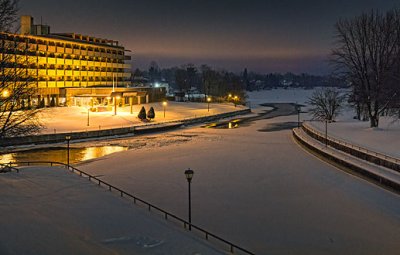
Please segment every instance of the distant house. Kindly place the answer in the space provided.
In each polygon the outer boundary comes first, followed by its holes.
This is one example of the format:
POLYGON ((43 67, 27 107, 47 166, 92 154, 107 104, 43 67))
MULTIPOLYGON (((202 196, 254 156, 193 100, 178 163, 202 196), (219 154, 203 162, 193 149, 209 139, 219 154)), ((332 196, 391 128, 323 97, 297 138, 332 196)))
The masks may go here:
POLYGON ((185 97, 186 93, 183 91, 175 91, 174 93, 175 101, 178 102, 183 102, 187 101, 187 98, 185 97))

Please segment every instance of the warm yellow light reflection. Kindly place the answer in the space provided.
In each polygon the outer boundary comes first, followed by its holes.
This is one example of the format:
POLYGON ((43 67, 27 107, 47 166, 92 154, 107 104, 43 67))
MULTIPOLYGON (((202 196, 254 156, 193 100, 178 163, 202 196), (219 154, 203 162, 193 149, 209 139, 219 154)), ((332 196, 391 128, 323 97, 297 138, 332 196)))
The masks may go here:
POLYGON ((15 161, 14 154, 12 153, 10 154, 5 154, 0 156, 0 163, 3 164, 9 164, 7 163, 11 162, 15 161))

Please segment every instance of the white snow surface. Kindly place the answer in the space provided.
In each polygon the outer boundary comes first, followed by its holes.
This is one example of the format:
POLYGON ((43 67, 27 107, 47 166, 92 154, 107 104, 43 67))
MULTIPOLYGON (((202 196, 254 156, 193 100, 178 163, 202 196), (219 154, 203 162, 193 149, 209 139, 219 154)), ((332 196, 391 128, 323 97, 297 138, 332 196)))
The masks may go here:
MULTIPOLYGON (((81 169, 91 173, 110 183, 182 217, 187 218, 187 182, 183 172, 190 167, 195 171, 192 183, 192 223, 206 229, 258 254, 396 254, 400 248, 400 209, 399 196, 335 168, 308 153, 293 141, 290 128, 272 132, 258 132, 276 123, 297 122, 297 115, 253 122, 234 129, 208 129, 196 127, 142 137, 138 146, 134 146, 137 138, 125 138, 112 143, 129 145, 131 150, 113 154, 77 165, 81 169)), ((249 100, 257 112, 266 109, 256 105, 262 103, 282 102, 305 103, 312 91, 282 89, 249 93, 249 100)), ((111 241, 118 240, 128 235, 114 235, 101 240, 111 241)), ((81 201, 84 205, 87 197, 81 197, 81 201)), ((155 240, 166 240, 161 237, 155 240)), ((87 231, 92 231, 88 225, 87 231)), ((151 231, 153 225, 148 226, 151 231)), ((117 211, 126 212, 122 209, 117 211)))
POLYGON ((0 210, 2 217, 0 217, 0 254, 45 255, 49 254, 68 255, 74 254, 78 255, 127 254, 224 254, 215 249, 211 244, 189 233, 174 223, 166 221, 159 215, 148 213, 146 209, 134 205, 125 198, 120 198, 118 194, 109 192, 105 187, 99 187, 86 179, 60 168, 38 167, 22 169, 19 173, 0 174, 0 187, 1 197, 0 210))
POLYGON ((142 105, 134 105, 132 115, 130 112, 130 106, 120 107, 117 108, 117 115, 114 115, 114 111, 102 112, 89 112, 89 126, 87 126, 88 114, 88 109, 84 107, 63 107, 47 108, 40 114, 40 119, 45 128, 40 132, 44 134, 51 133, 76 132, 81 131, 105 129, 126 127, 136 125, 141 125, 145 124, 136 117, 143 105, 147 111, 154 106, 155 114, 155 118, 150 123, 158 123, 168 121, 181 120, 179 119, 198 117, 234 111, 245 108, 239 105, 235 108, 233 104, 218 104, 210 103, 210 110, 208 111, 208 103, 178 102, 169 102, 165 109, 165 118, 164 115, 164 109, 161 102, 142 105))
MULTIPOLYGON (((335 138, 343 140, 355 145, 363 147, 367 149, 386 154, 395 157, 400 158, 400 121, 389 117, 381 117, 380 120, 379 128, 370 128, 370 124, 369 121, 361 121, 353 119, 355 113, 353 109, 349 107, 345 107, 341 114, 337 117, 336 122, 329 123, 328 128, 328 135, 335 138)), ((308 99, 312 94, 314 90, 292 89, 275 89, 271 90, 257 91, 248 93, 250 102, 254 105, 267 102, 284 102, 297 103, 305 105, 302 109, 303 111, 307 111, 309 107, 307 104, 308 99)), ((321 132, 325 132, 325 122, 313 121, 309 123, 321 132)), ((301 113, 301 120, 311 120, 311 115, 301 113)))
POLYGON ((272 132, 258 132, 274 123, 293 122, 297 121, 297 116, 289 116, 255 122, 236 129, 213 129, 195 128, 176 131, 168 134, 188 138, 184 142, 167 144, 168 138, 163 134, 153 135, 151 145, 107 156, 98 160, 78 165, 82 169, 96 175, 101 175, 103 179, 154 203, 182 217, 187 217, 187 182, 184 175, 186 169, 191 168, 195 172, 192 183, 192 222, 258 254, 396 254, 400 246, 400 209, 399 196, 375 186, 368 182, 343 172, 311 155, 294 142, 290 129, 272 132))

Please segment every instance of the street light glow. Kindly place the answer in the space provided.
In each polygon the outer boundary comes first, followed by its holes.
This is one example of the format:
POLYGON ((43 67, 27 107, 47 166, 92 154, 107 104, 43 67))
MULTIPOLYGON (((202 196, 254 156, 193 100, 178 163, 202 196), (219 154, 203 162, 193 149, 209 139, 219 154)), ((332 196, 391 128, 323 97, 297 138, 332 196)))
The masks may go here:
POLYGON ((10 96, 10 92, 6 89, 4 91, 3 89, 2 96, 4 98, 8 98, 10 96))

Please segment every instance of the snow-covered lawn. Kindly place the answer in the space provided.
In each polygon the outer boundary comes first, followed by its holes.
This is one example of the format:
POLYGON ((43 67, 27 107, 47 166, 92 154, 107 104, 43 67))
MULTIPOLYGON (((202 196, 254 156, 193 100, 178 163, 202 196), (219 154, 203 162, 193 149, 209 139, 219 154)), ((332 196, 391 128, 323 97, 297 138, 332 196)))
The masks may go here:
MULTIPOLYGON (((346 141, 355 145, 361 146, 373 151, 384 153, 388 155, 400 158, 400 121, 395 121, 391 118, 381 116, 379 128, 370 128, 368 120, 365 122, 352 119, 355 115, 353 109, 346 107, 340 116, 338 116, 337 121, 328 125, 328 134, 333 137, 346 141)), ((314 90, 292 89, 274 89, 248 93, 249 99, 254 106, 258 103, 273 102, 287 102, 303 104, 307 105, 307 101, 314 90)), ((325 132, 325 124, 322 122, 311 122, 312 125, 322 132, 325 132)), ((301 119, 311 120, 311 116, 307 114, 301 114, 301 119)), ((302 109, 307 111, 308 105, 302 109)))
MULTIPOLYGON (((380 120, 379 128, 370 128, 370 124, 369 121, 359 121, 352 118, 355 115, 351 109, 347 109, 343 114, 338 117, 336 122, 328 123, 328 135, 335 138, 346 141, 352 144, 363 147, 367 149, 395 157, 400 158, 400 121, 395 121, 391 118, 387 117, 381 117, 380 120)), ((325 122, 313 121, 310 124, 321 132, 325 132, 325 122)))
MULTIPOLYGON (((83 107, 66 107, 48 108, 43 111, 40 118, 46 128, 42 130, 42 133, 55 133, 79 131, 94 130, 125 127, 135 125, 139 125, 144 124, 137 117, 142 105, 133 105, 133 114, 130 114, 130 106, 118 107, 116 117, 114 111, 102 112, 89 112, 89 126, 87 126, 88 113, 88 109, 83 107)), ((156 118, 151 122, 155 123, 196 117, 216 114, 238 110, 245 108, 241 106, 234 107, 234 104, 210 104, 210 112, 206 103, 194 103, 186 102, 182 103, 176 102, 169 102, 165 109, 165 119, 164 116, 164 109, 161 102, 143 105, 147 111, 152 107, 154 107, 156 118)))

